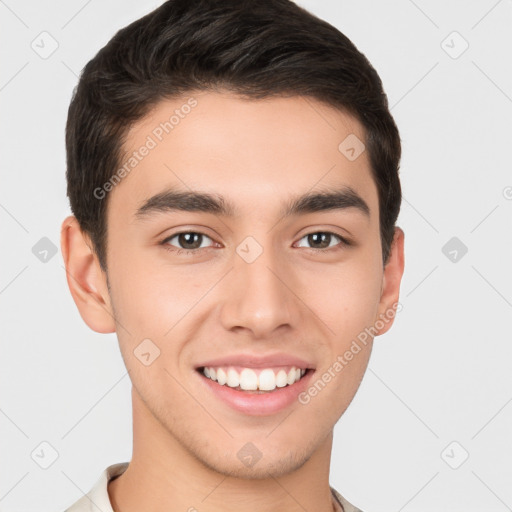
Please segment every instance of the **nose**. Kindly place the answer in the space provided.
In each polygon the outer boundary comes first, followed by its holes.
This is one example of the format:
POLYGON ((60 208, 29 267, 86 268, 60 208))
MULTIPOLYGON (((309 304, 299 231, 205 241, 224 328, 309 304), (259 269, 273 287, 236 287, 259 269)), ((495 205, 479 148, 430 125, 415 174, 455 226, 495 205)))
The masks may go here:
POLYGON ((293 292, 293 277, 284 255, 273 248, 270 243, 265 245, 262 252, 258 255, 261 245, 253 243, 241 244, 234 255, 233 268, 224 283, 223 298, 221 313, 221 319, 224 329, 232 331, 246 331, 253 338, 263 339, 272 337, 279 330, 296 327, 299 317, 300 301, 293 292))

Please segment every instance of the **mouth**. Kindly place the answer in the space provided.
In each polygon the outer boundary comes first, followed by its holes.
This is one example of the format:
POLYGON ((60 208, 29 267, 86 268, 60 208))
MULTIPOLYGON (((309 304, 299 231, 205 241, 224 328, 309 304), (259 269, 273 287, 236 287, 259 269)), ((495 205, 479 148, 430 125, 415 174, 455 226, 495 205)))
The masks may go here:
POLYGON ((225 386, 237 391, 249 394, 268 394, 283 388, 290 387, 299 382, 307 375, 314 371, 312 368, 302 368, 295 366, 286 366, 263 368, 252 368, 236 366, 203 366, 195 369, 199 374, 221 386, 225 386))
POLYGON ((246 352, 223 356, 199 363, 194 369, 204 391, 212 402, 221 406, 217 411, 223 410, 224 405, 230 409, 248 416, 269 416, 283 412, 295 404, 299 404, 298 397, 310 384, 316 371, 311 361, 286 353, 269 353, 265 355, 246 352))

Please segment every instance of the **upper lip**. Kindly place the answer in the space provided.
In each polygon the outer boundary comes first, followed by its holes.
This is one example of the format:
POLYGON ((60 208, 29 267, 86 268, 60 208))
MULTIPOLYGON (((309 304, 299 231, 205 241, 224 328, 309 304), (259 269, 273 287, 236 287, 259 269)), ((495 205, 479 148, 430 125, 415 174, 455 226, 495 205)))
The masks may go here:
POLYGON ((212 359, 204 362, 196 366, 196 368, 211 367, 236 366, 259 369, 280 366, 294 366, 302 369, 313 368, 312 363, 306 360, 290 354, 282 353, 276 353, 263 356, 252 354, 235 354, 212 359))

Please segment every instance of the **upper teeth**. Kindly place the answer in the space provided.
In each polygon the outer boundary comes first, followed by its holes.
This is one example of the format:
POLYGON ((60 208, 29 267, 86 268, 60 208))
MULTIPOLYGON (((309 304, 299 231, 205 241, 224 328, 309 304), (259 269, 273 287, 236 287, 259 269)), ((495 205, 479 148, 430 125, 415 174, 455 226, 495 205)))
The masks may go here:
POLYGON ((271 368, 266 369, 256 370, 249 368, 244 368, 239 372, 234 368, 230 367, 226 368, 203 367, 203 374, 208 378, 217 382, 222 385, 226 385, 233 388, 239 387, 243 390, 260 390, 269 391, 273 390, 277 387, 284 387, 292 384, 299 380, 305 374, 306 370, 294 367, 292 367, 287 371, 281 369, 276 372, 271 368))

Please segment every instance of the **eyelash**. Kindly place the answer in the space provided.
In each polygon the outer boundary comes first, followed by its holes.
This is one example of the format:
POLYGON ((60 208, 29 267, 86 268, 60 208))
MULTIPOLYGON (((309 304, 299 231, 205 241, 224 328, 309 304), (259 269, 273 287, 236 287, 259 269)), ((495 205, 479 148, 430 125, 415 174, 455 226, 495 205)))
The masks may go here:
MULTIPOLYGON (((183 232, 178 232, 164 239, 160 244, 167 250, 178 255, 184 254, 188 256, 196 254, 204 249, 210 249, 211 247, 191 249, 186 249, 178 248, 167 243, 181 234, 197 234, 211 239, 212 238, 202 232, 190 231, 181 231, 183 232)), ((316 231, 304 235, 299 241, 310 235, 322 233, 323 234, 332 235, 340 240, 342 242, 334 246, 323 249, 309 248, 305 248, 316 254, 335 251, 342 250, 344 246, 350 246, 353 244, 349 240, 336 233, 328 231, 316 231)))

